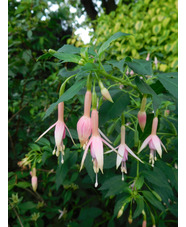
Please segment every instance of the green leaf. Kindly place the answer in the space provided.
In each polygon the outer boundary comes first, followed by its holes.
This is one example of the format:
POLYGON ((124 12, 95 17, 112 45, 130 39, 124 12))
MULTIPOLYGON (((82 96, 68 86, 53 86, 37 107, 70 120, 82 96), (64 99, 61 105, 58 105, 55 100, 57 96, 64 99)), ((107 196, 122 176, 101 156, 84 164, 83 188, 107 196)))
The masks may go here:
POLYGON ((16 174, 13 172, 9 172, 8 174, 8 178, 12 177, 12 176, 16 174))
POLYGON ((142 191, 143 196, 154 206, 159 209, 159 210, 164 211, 165 209, 163 206, 156 198, 150 191, 142 191))
POLYGON ((161 30, 161 24, 156 24, 158 25, 154 25, 152 29, 153 30, 153 34, 157 35, 161 30))
POLYGON ((32 149, 30 150, 36 151, 40 151, 40 149, 41 149, 39 145, 32 143, 33 144, 29 144, 29 147, 32 149))
POLYGON ((89 176, 90 177, 92 182, 94 182, 95 174, 93 169, 92 158, 90 152, 88 152, 85 160, 84 165, 89 176))
POLYGON ((86 82, 86 80, 83 80, 79 81, 72 86, 65 92, 63 94, 58 100, 58 101, 50 105, 50 106, 47 110, 45 116, 44 115, 43 120, 51 114, 54 110, 57 105, 61 102, 67 101, 75 96, 84 86, 86 82))
POLYGON ((83 207, 80 211, 80 213, 78 219, 79 220, 85 220, 86 218, 87 222, 89 218, 94 218, 94 219, 102 214, 102 210, 100 208, 94 207, 83 207))
POLYGON ((153 191, 151 191, 156 198, 161 202, 162 200, 158 193, 156 193, 156 192, 152 190, 153 191))
POLYGON ((130 35, 130 34, 119 32, 116 33, 110 37, 107 41, 103 43, 98 52, 99 57, 109 46, 111 42, 119 38, 119 37, 126 36, 130 35))
POLYGON ((102 125, 107 121, 111 119, 113 119, 121 115, 121 114, 125 109, 126 111, 127 106, 129 105, 130 101, 129 95, 121 91, 119 92, 113 96, 113 99, 114 103, 112 103, 108 101, 104 102, 102 106, 100 107, 99 124, 102 125))
POLYGON ((135 218, 139 216, 142 212, 142 211, 144 208, 144 204, 143 197, 139 195, 136 199, 137 206, 135 211, 133 215, 133 218, 135 218))
POLYGON ((80 48, 76 47, 72 45, 66 44, 67 45, 63 45, 59 50, 58 48, 58 52, 63 52, 73 54, 79 54, 80 52, 80 48))
POLYGON ((112 65, 114 67, 118 68, 122 74, 124 72, 123 69, 124 64, 125 62, 125 58, 119 61, 113 60, 107 61, 107 63, 112 65))
POLYGON ((128 61, 126 61, 126 64, 136 73, 142 75, 151 75, 153 74, 151 62, 149 61, 148 61, 141 59, 133 59, 133 61, 132 62, 128 61))
POLYGON ((163 73, 156 75, 158 78, 158 79, 169 93, 171 94, 176 98, 178 98, 178 74, 177 72, 173 72, 171 73, 163 73))
POLYGON ((19 208, 25 210, 30 210, 31 209, 36 208, 36 204, 32 203, 34 202, 29 201, 28 202, 24 202, 20 204, 19 203, 19 208))
POLYGON ((161 102, 161 100, 152 88, 148 85, 141 79, 139 77, 135 77, 135 82, 138 88, 142 94, 148 94, 152 95, 153 105, 154 112, 156 112, 156 111, 159 106, 161 102))
POLYGON ((144 21, 137 21, 135 25, 135 29, 138 31, 140 31, 142 28, 144 23, 142 22, 144 21))
POLYGON ((65 62, 68 62, 79 63, 79 62, 81 58, 80 56, 73 54, 67 53, 57 52, 53 54, 52 55, 60 60, 62 60, 63 64, 65 62))
POLYGON ((31 184, 28 182, 18 182, 18 183, 14 185, 21 188, 23 188, 31 187, 31 184))
POLYGON ((135 187, 137 190, 141 189, 141 188, 143 185, 144 181, 144 177, 142 176, 140 176, 140 178, 139 176, 135 182, 135 187))

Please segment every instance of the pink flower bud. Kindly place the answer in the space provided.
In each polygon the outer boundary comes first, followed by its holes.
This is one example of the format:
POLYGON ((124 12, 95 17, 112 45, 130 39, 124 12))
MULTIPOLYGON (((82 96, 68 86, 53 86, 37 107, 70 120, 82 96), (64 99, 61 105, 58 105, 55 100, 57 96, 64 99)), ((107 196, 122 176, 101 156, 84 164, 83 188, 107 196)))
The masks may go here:
POLYGON ((145 111, 141 112, 143 111, 139 111, 138 114, 138 119, 139 125, 142 131, 143 133, 144 131, 144 130, 146 123, 146 112, 145 111))
POLYGON ((146 227, 147 223, 147 221, 145 220, 143 220, 142 227, 146 227))
POLYGON ((131 77, 133 74, 134 76, 134 71, 132 69, 130 72, 131 77))
POLYGON ((146 59, 146 61, 149 61, 150 59, 150 53, 148 53, 146 59))
POLYGON ((129 224, 132 224, 133 218, 132 220, 132 216, 129 216, 128 220, 129 224))
POLYGON ((82 146, 86 145, 87 141, 88 141, 89 137, 91 134, 91 118, 86 116, 82 116, 79 120, 77 124, 77 130, 79 139, 81 146, 82 146))
POLYGON ((37 187, 37 176, 32 176, 31 182, 33 190, 34 191, 36 191, 37 187))
POLYGON ((164 114, 165 117, 169 116, 170 112, 170 110, 166 110, 165 109, 164 114))

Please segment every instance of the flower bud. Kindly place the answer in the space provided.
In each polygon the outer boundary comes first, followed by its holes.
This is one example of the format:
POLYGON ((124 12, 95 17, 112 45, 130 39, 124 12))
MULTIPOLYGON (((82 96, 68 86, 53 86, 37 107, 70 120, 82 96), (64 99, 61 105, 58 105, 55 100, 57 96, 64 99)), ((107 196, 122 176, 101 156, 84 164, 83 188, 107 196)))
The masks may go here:
POLYGON ((48 52, 52 54, 54 54, 58 51, 52 50, 54 49, 49 49, 48 52))
POLYGON ((101 94, 102 94, 104 98, 113 103, 113 101, 108 90, 109 89, 106 89, 100 79, 99 82, 98 81, 101 90, 101 94))
POLYGON ((133 220, 131 214, 128 219, 129 224, 133 224, 132 223, 133 220))
POLYGON ((149 61, 150 59, 150 53, 148 53, 146 59, 146 61, 149 61))
POLYGON ((133 74, 134 76, 134 71, 132 69, 130 72, 131 77, 133 74))
POLYGON ((170 110, 165 110, 164 112, 164 116, 167 117, 169 116, 170 112, 170 110))
POLYGON ((146 113, 144 110, 143 112, 139 111, 138 114, 138 119, 139 125, 142 131, 143 133, 144 131, 144 130, 146 123, 146 113))
POLYGON ((31 182, 32 184, 33 191, 35 191, 36 193, 37 185, 37 176, 32 176, 31 182))
POLYGON ((147 221, 145 220, 143 220, 142 225, 142 227, 146 227, 147 225, 147 221))
POLYGON ((124 204, 118 212, 117 217, 118 218, 120 218, 122 215, 124 210, 125 204, 124 204))

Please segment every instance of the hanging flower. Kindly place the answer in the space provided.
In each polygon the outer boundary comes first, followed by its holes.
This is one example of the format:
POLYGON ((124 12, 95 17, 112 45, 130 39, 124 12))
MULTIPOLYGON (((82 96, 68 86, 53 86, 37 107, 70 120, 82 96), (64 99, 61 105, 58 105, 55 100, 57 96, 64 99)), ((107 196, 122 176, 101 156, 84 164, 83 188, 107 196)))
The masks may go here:
POLYGON ((149 163, 152 163, 152 167, 154 167, 154 161, 156 161, 156 150, 161 158, 162 156, 162 151, 161 146, 163 147, 166 152, 167 152, 167 151, 165 147, 159 138, 156 134, 158 123, 158 119, 156 116, 153 120, 152 126, 152 130, 151 133, 145 140, 142 144, 140 149, 138 153, 140 153, 147 145, 148 144, 149 144, 150 152, 149 163))
POLYGON ((128 159, 128 152, 135 158, 140 161, 142 162, 134 153, 125 143, 125 127, 123 124, 121 127, 121 142, 119 146, 117 147, 116 146, 116 150, 118 148, 118 152, 116 162, 116 169, 117 167, 117 170, 121 163, 122 180, 123 182, 124 178, 124 173, 127 174, 127 171, 126 162, 128 159))
POLYGON ((145 110, 146 100, 146 96, 144 95, 142 99, 140 111, 138 113, 138 119, 139 125, 142 131, 143 133, 144 131, 144 130, 146 123, 146 114, 145 110))
POLYGON ((91 100, 91 91, 87 90, 85 95, 84 108, 84 114, 79 120, 77 124, 77 130, 80 143, 84 150, 86 146, 86 145, 91 134, 91 120, 90 116, 91 100))
POLYGON ((150 59, 150 53, 148 53, 146 59, 146 61, 149 61, 150 59))
POLYGON ((95 109, 93 109, 91 115, 92 133, 92 135, 85 149, 81 163, 80 170, 80 172, 82 168, 88 151, 89 145, 93 163, 93 167, 94 171, 96 174, 96 178, 95 187, 99 186, 98 185, 98 173, 100 169, 103 174, 104 155, 103 157, 103 142, 109 147, 113 150, 116 150, 100 136, 98 126, 98 111, 95 109))
POLYGON ((53 155, 56 154, 57 158, 59 155, 61 151, 61 162, 63 165, 64 161, 63 157, 64 153, 65 147, 63 143, 63 141, 66 136, 66 134, 65 130, 66 128, 70 136, 73 143, 75 144, 72 137, 70 132, 68 128, 64 122, 64 102, 60 102, 58 105, 58 118, 57 122, 48 128, 35 142, 36 142, 40 139, 50 130, 55 126, 54 136, 55 138, 55 146, 53 151, 53 155))

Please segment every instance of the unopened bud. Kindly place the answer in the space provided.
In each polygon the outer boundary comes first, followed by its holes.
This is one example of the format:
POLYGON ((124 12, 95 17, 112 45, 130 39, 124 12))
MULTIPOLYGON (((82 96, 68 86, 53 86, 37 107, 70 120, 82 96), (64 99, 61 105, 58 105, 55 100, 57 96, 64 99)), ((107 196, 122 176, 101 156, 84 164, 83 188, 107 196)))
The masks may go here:
POLYGON ((85 60, 81 58, 78 63, 80 65, 84 65, 85 64, 85 60))
POLYGON ((146 112, 145 111, 143 112, 139 111, 138 114, 138 119, 139 125, 142 131, 143 133, 144 131, 144 130, 146 123, 146 112))
POLYGON ((124 204, 119 211, 117 215, 117 218, 120 218, 122 215, 124 210, 125 204, 124 204))
POLYGON ((129 224, 133 224, 132 223, 133 220, 131 214, 128 219, 129 224))
POLYGON ((170 110, 165 110, 164 112, 164 116, 167 117, 169 116, 170 112, 170 110))
POLYGON ((146 59, 146 61, 149 61, 150 59, 150 53, 148 53, 146 59))
POLYGON ((32 176, 31 182, 32 184, 33 191, 35 191, 36 193, 37 185, 37 176, 32 176))
POLYGON ((142 225, 142 227, 146 227, 147 225, 147 221, 145 220, 143 220, 142 225))
POLYGON ((134 71, 132 69, 130 72, 131 77, 133 74, 134 76, 134 71))
POLYGON ((52 50, 54 49, 49 49, 48 52, 52 54, 54 54, 58 51, 52 50))
POLYGON ((106 89, 100 79, 98 83, 101 90, 101 94, 102 94, 104 98, 113 103, 113 101, 108 90, 109 89, 106 89))

